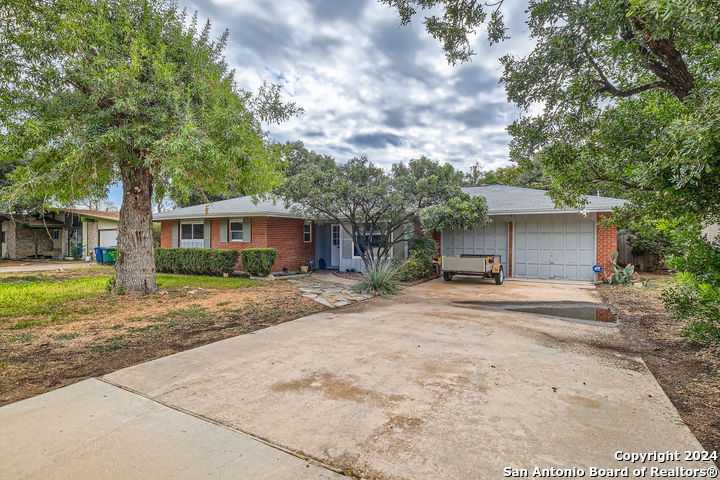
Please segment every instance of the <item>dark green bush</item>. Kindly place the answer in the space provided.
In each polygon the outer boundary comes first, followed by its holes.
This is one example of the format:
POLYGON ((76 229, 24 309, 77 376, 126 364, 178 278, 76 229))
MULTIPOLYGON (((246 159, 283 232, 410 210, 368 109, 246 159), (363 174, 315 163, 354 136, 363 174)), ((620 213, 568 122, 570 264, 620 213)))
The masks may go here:
POLYGON ((424 235, 412 234, 408 239, 408 250, 412 253, 423 257, 423 255, 433 257, 437 256, 438 245, 433 239, 424 235))
POLYGON ((156 268, 158 272, 168 273, 202 275, 221 275, 227 273, 232 273, 238 261, 239 254, 236 250, 218 249, 190 248, 159 248, 155 250, 155 256, 156 268))
POLYGON ((273 248, 249 248, 241 251, 242 261, 245 271, 255 276, 266 276, 270 274, 273 263, 274 264, 277 254, 277 250, 273 248))
POLYGON ((436 270, 432 257, 425 255, 416 255, 414 254, 399 267, 399 276, 402 281, 414 281, 435 276, 436 270))

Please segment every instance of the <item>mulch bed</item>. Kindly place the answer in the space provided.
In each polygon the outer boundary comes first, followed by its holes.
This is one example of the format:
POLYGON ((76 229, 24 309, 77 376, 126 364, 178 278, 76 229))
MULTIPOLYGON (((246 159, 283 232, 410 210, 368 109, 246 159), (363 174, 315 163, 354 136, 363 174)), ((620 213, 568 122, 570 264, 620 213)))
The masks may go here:
POLYGON ((643 359, 667 395, 678 410, 682 418, 707 451, 720 450, 720 350, 689 345, 679 334, 685 322, 672 319, 664 309, 659 296, 659 289, 642 289, 634 287, 608 286, 598 287, 604 301, 616 311, 620 320, 620 329, 633 344, 635 353, 643 359))

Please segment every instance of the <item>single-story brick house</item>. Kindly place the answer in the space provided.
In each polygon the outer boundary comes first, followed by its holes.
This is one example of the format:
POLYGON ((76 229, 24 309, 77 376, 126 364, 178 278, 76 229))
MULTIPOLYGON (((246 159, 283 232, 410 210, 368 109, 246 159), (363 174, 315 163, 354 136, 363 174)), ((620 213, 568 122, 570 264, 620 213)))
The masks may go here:
MULTIPOLYGON (((508 268, 506 274, 514 277, 595 280, 592 268, 596 263, 609 269, 611 253, 617 250, 617 227, 602 228, 598 223, 599 218, 610 215, 612 208, 623 205, 626 201, 614 198, 589 196, 587 207, 582 211, 570 209, 556 209, 546 191, 502 185, 489 185, 462 189, 468 194, 486 197, 492 223, 482 229, 440 232, 434 235, 443 255, 476 254, 500 254, 508 268)), ((272 271, 297 270, 310 262, 317 267, 344 270, 363 270, 363 265, 352 240, 338 224, 317 224, 295 215, 280 202, 264 201, 253 203, 251 196, 232 199, 168 211, 154 215, 154 221, 162 222, 161 247, 182 247, 226 248, 239 250, 260 247, 276 248, 279 253, 272 271)), ((395 246, 393 255, 407 257, 407 246, 404 242, 395 246)))
POLYGON ((44 257, 55 258, 72 255, 74 250, 79 246, 83 257, 93 257, 95 246, 117 246, 117 226, 119 222, 119 212, 76 209, 58 209, 47 213, 22 216, 5 214, 0 214, 0 259, 22 259, 32 257, 44 257))

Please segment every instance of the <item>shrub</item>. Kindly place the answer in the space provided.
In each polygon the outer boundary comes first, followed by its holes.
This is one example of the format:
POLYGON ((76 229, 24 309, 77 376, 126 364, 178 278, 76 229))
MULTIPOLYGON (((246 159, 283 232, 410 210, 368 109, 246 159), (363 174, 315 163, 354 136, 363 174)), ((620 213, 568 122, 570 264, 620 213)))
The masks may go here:
POLYGON ((399 293, 402 289, 399 270, 393 266, 389 261, 371 264, 362 275, 359 281, 353 285, 353 290, 363 293, 370 293, 374 292, 384 296, 392 295, 399 293))
POLYGON ((720 346, 720 240, 707 240, 701 236, 702 225, 681 218, 658 223, 661 229, 669 234, 673 245, 673 252, 667 259, 668 266, 675 272, 676 285, 663 291, 662 296, 666 308, 675 319, 691 322, 682 330, 682 335, 692 343, 705 346, 720 346))
POLYGON ((432 258, 437 256, 438 245, 433 239, 424 235, 412 234, 408 239, 408 247, 409 251, 420 256, 428 256, 432 258))
POLYGON ((156 268, 158 272, 168 273, 202 275, 221 275, 227 273, 232 273, 239 258, 239 252, 234 250, 216 249, 192 248, 159 248, 155 250, 155 258, 156 268))
POLYGON ((241 251, 242 262, 245 271, 254 276, 266 276, 270 274, 273 263, 274 264, 277 254, 277 250, 273 248, 249 248, 241 251))
POLYGON ((432 257, 424 255, 420 256, 413 254, 410 258, 401 265, 399 269, 399 277, 401 281, 414 281, 431 277, 436 275, 436 269, 432 257))

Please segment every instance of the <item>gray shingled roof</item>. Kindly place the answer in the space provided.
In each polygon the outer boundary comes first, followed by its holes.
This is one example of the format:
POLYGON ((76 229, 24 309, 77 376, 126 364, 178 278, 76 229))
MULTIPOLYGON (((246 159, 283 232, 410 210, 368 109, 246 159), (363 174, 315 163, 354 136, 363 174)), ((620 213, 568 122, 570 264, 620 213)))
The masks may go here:
POLYGON ((292 213, 285 206, 283 198, 279 198, 275 201, 269 200, 261 200, 255 203, 252 196, 245 196, 236 198, 172 210, 152 215, 154 221, 164 220, 196 218, 243 216, 275 216, 303 218, 292 213))
MULTIPOLYGON (((542 190, 496 184, 492 185, 462 188, 465 192, 473 196, 485 196, 490 215, 528 213, 548 213, 577 212, 577 209, 556 209, 546 191, 542 190)), ((284 206, 284 201, 280 197, 276 201, 268 200, 262 200, 257 203, 253 202, 253 197, 246 196, 226 200, 177 209, 153 215, 155 221, 177 219, 220 217, 263 216, 278 216, 300 218, 284 206)), ((585 210, 589 212, 606 212, 615 207, 625 204, 625 200, 607 197, 587 196, 589 202, 585 210)))
MULTIPOLYGON (((484 196, 488 205, 489 215, 528 213, 549 213, 578 212, 578 209, 556 209, 551 199, 545 190, 527 188, 497 184, 472 187, 464 187, 463 191, 473 196, 484 196)), ((588 203, 584 210, 590 212, 608 212, 614 207, 623 206, 628 201, 609 197, 587 196, 588 203)))

